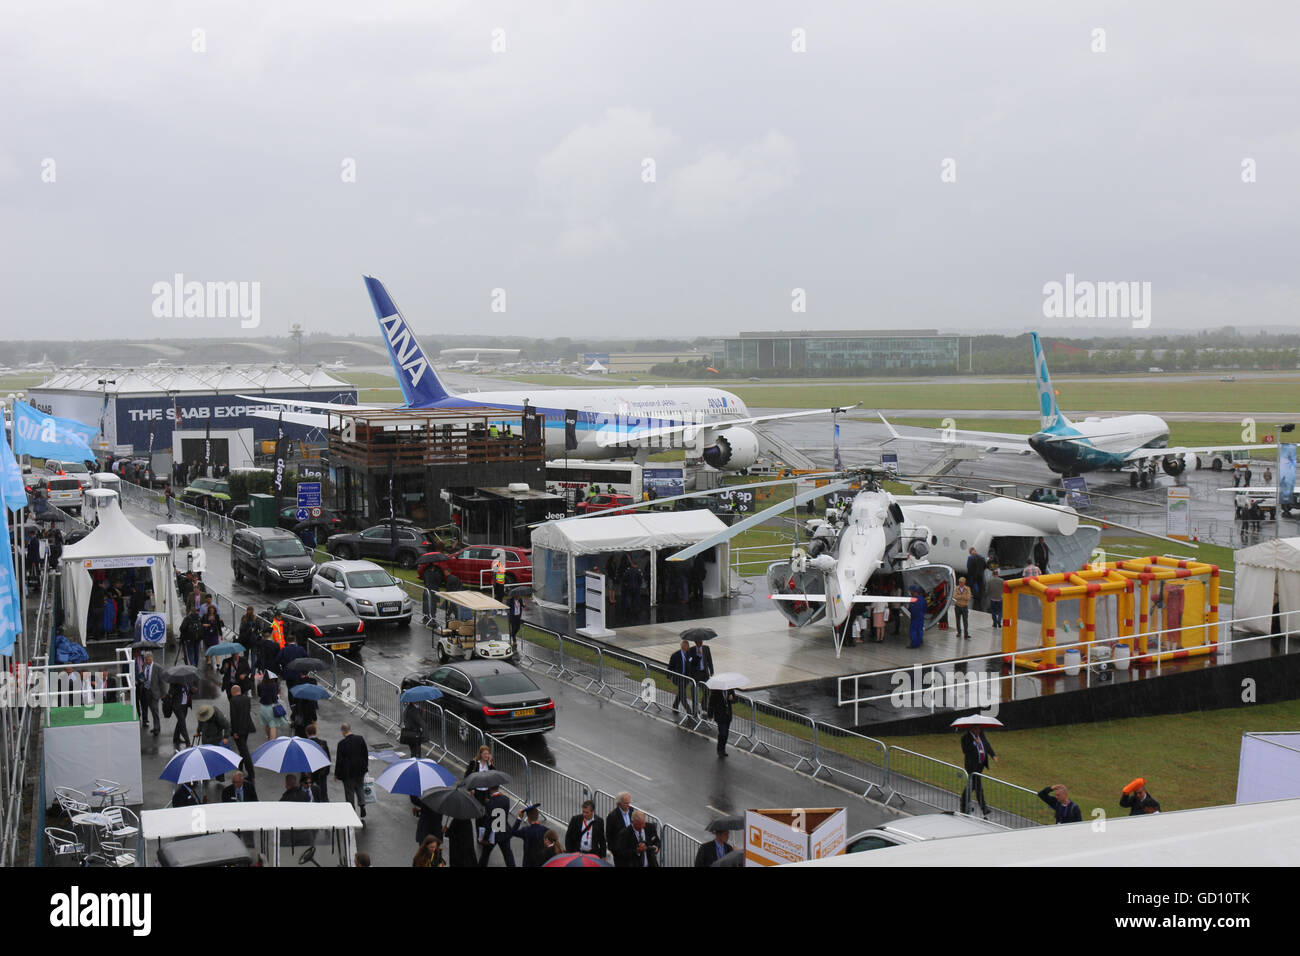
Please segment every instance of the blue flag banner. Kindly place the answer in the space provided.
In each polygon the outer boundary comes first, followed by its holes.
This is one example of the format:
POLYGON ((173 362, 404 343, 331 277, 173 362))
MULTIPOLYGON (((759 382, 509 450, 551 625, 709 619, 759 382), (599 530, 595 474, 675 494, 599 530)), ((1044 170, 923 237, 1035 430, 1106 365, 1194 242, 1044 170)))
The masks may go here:
POLYGON ((98 429, 73 420, 45 414, 23 402, 14 402, 14 452, 41 458, 88 460, 95 460, 95 455, 90 446, 90 440, 98 433, 98 429))
POLYGON ((1293 443, 1283 443, 1279 445, 1278 470, 1278 503, 1280 507, 1288 507, 1293 504, 1295 496, 1296 470, 1297 466, 1297 445, 1293 443))
POLYGON ((27 505, 28 501, 20 468, 9 446, 4 430, 0 427, 0 545, 3 549, 0 553, 0 655, 12 655, 17 635, 22 631, 21 605, 9 536, 8 513, 18 511, 27 505))
POLYGON ((834 426, 834 457, 833 464, 834 470, 838 471, 842 470, 842 465, 840 449, 840 427, 837 422, 834 426))

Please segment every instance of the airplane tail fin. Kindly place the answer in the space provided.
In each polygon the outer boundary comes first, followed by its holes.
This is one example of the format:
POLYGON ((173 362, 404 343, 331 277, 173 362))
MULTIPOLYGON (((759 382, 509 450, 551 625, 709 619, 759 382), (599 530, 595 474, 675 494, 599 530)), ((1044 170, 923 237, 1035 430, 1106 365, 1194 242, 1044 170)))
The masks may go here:
POLYGON ((1047 431, 1059 426, 1071 424, 1069 420, 1059 409, 1055 392, 1047 365, 1043 348, 1037 333, 1031 332, 1034 356, 1035 374, 1038 391, 1040 417, 1042 430, 1047 431))
POLYGON ((407 407, 418 408, 429 407, 453 395, 441 382, 415 336, 381 281, 371 276, 363 276, 364 280, 385 340, 385 344, 407 407))

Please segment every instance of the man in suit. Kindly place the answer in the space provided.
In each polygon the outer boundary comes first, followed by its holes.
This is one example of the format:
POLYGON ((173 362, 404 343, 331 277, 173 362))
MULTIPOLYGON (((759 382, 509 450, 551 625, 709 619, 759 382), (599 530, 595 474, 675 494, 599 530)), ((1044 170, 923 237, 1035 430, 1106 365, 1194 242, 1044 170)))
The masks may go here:
POLYGON ((975 774, 981 774, 988 768, 990 760, 996 761, 997 757, 982 728, 978 726, 972 726, 962 735, 961 744, 963 752, 965 769, 971 780, 961 797, 961 812, 966 813, 970 812, 972 790, 979 803, 984 816, 988 815, 987 805, 982 788, 982 777, 975 774))
POLYGON ((693 651, 695 667, 694 679, 701 684, 705 683, 715 672, 711 652, 702 639, 697 637, 693 651))
POLYGON ((714 841, 701 846, 697 853, 694 863, 694 867, 711 867, 726 854, 731 852, 735 849, 728 841, 730 832, 726 830, 717 830, 714 834, 714 841))
POLYGON ((142 717, 147 727, 148 721, 145 710, 153 716, 153 735, 158 736, 160 732, 160 718, 159 707, 161 699, 166 692, 166 688, 162 675, 162 668, 154 663, 152 653, 147 651, 142 656, 139 674, 137 681, 138 691, 142 697, 142 717))
POLYGON ((615 854, 615 866, 641 868, 657 868, 660 839, 655 824, 647 822, 645 815, 642 811, 637 810, 632 813, 632 821, 630 826, 621 832, 615 854))
POLYGON ((236 802, 253 802, 259 800, 255 788, 251 780, 246 781, 244 775, 241 771, 236 770, 232 776, 232 783, 228 786, 224 787, 221 794, 221 802, 225 803, 236 802))
POLYGON ((984 582, 986 566, 986 561, 973 546, 969 548, 966 570, 966 576, 972 591, 972 606, 979 611, 984 608, 984 582))
POLYGON ((495 786, 489 789, 488 796, 484 804, 484 814, 478 821, 480 849, 479 866, 487 868, 493 847, 499 847, 507 867, 512 868, 516 866, 513 852, 510 846, 510 829, 508 819, 510 800, 495 786))
POLYGON ((192 693, 188 685, 182 681, 171 686, 170 694, 171 706, 176 721, 173 735, 173 746, 180 750, 180 743, 183 738, 186 747, 193 746, 191 741, 186 724, 188 712, 192 703, 192 693))
POLYGON ((364 788, 364 778, 368 770, 368 747, 365 741, 358 735, 353 734, 349 724, 345 723, 340 726, 342 738, 337 746, 336 755, 335 777, 341 781, 344 789, 345 799, 357 808, 359 816, 363 821, 366 815, 364 788))
POLYGON ((246 770, 250 783, 256 778, 247 741, 257 732, 251 713, 252 699, 244 694, 243 689, 238 683, 230 687, 230 735, 242 759, 241 767, 246 770))
MULTIPOLYGON (((329 768, 328 764, 312 772, 311 777, 313 783, 319 790, 321 801, 329 802, 327 785, 329 773, 329 768)), ((306 738, 318 744, 324 751, 327 758, 331 755, 328 742, 317 737, 317 724, 313 722, 306 727, 305 734, 306 738)))
POLYGON ((174 792, 171 804, 173 808, 179 807, 200 805, 203 801, 201 794, 202 784, 198 781, 188 781, 180 784, 174 792))
POLYGON ((1033 557, 1034 563, 1040 567, 1043 573, 1049 573, 1049 565, 1048 567, 1049 554, 1048 549, 1043 538, 1039 536, 1033 548, 1033 557))
POLYGON ((285 789, 278 802, 307 802, 309 796, 304 793, 299 783, 299 776, 295 773, 290 773, 285 775, 285 789))
POLYGON ((617 797, 616 807, 605 819, 605 834, 609 848, 616 856, 618 852, 620 834, 631 825, 633 811, 630 794, 626 792, 620 792, 617 797))
POLYGON ((710 695, 709 714, 717 726, 717 753, 719 757, 727 757, 726 748, 732 716, 732 706, 735 701, 734 691, 713 690, 710 695))
POLYGON ((604 821, 595 815, 595 803, 590 800, 583 800, 581 813, 573 817, 569 822, 565 837, 565 852, 580 852, 592 854, 602 859, 606 856, 607 850, 604 821))
POLYGON ((670 656, 668 668, 677 687, 677 692, 673 702, 672 708, 675 714, 684 701, 687 705, 688 712, 693 718, 695 715, 687 689, 689 685, 685 678, 695 679, 696 664, 688 641, 683 639, 680 643, 680 649, 670 656), (677 675, 681 675, 682 679, 678 679, 677 675))

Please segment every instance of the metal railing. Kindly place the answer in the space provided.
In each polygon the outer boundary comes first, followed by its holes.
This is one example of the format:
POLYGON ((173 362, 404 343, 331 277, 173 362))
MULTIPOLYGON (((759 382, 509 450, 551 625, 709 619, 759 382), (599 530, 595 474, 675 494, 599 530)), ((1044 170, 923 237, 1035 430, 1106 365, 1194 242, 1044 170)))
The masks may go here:
POLYGON ((968 785, 968 778, 964 768, 900 747, 892 746, 887 750, 889 791, 886 804, 897 798, 904 807, 910 802, 918 802, 941 811, 961 811, 962 796, 968 785))
POLYGON ((993 697, 991 703, 1041 695, 1041 678, 1067 674, 1072 677, 1082 672, 1085 687, 1090 687, 1097 674, 1139 665, 1154 666, 1156 677, 1162 674, 1165 654, 1207 646, 1215 647, 1214 653, 1230 653, 1233 647, 1263 640, 1281 640, 1283 654, 1289 653, 1289 633, 1285 627, 1272 631, 1272 613, 1156 630, 1130 635, 1134 642, 1144 636, 1148 639, 1148 651, 1118 658, 1112 652, 1121 639, 1111 638, 1056 644, 1052 650, 1063 658, 1062 665, 1028 672, 1001 673, 1003 662, 1010 656, 1048 652, 1036 647, 1020 647, 1012 654, 999 652, 838 677, 838 706, 853 706, 853 723, 858 723, 860 706, 895 699, 907 707, 910 700, 931 711, 972 709, 986 705, 980 701, 986 691, 993 697), (1245 623, 1269 621, 1269 633, 1237 637, 1231 636, 1234 628, 1245 623), (1179 634, 1204 632, 1211 627, 1217 631, 1203 645, 1184 646, 1179 634), (878 682, 889 690, 863 695, 862 683, 878 682), (970 700, 970 685, 985 681, 989 687, 976 686, 980 700, 970 700), (1079 649, 1080 662, 1066 662, 1065 651, 1079 649), (962 672, 978 677, 975 682, 954 680, 962 672), (1028 682, 1035 692, 1027 695, 1017 688, 1028 682), (1106 647, 1106 655, 1093 655, 1094 648, 1106 647), (961 694, 954 693, 962 682, 968 684, 961 694), (894 675, 901 675, 907 679, 901 683, 894 675), (931 684, 924 683, 932 672, 931 684))
POLYGON ((520 752, 512 748, 502 740, 489 734, 486 738, 487 745, 492 749, 494 767, 508 774, 513 778, 510 786, 503 786, 502 789, 518 800, 528 804, 533 801, 529 760, 520 752))
POLYGON ((694 867, 696 854, 703 845, 702 841, 694 839, 687 834, 670 825, 664 825, 659 828, 661 843, 659 865, 667 867, 694 867))
POLYGON ((569 817, 579 812, 582 801, 589 798, 590 788, 583 782, 551 767, 532 761, 529 766, 531 789, 531 800, 541 803, 541 808, 551 819, 568 820, 564 815, 567 809, 569 817))
POLYGON ((824 774, 835 783, 838 777, 845 777, 852 781, 855 790, 862 788, 861 795, 869 798, 874 790, 884 796, 889 777, 888 748, 883 742, 853 731, 818 722, 817 727, 816 776, 824 774))
POLYGON ((999 824, 1012 828, 1023 828, 1056 823, 1054 810, 1045 803, 1035 791, 980 773, 972 774, 972 790, 977 777, 986 801, 991 809, 988 818, 999 824))
POLYGON ((738 700, 744 700, 751 712, 751 741, 750 751, 756 753, 778 751, 796 760, 793 769, 799 771, 805 763, 815 772, 818 766, 817 724, 812 718, 744 695, 737 695, 738 700), (781 723, 788 724, 791 730, 783 730, 781 723))
POLYGON ((612 651, 602 649, 600 659, 600 690, 608 692, 612 699, 626 698, 626 702, 640 709, 648 708, 645 689, 648 678, 647 669, 644 660, 612 651))
MULTIPOLYGON (((596 789, 589 794, 588 799, 592 799, 596 808, 595 812, 603 819, 607 818, 615 809, 617 805, 617 797, 602 790, 596 789)), ((654 822, 661 835, 664 827, 658 817, 633 802, 631 806, 632 811, 639 810, 644 813, 647 822, 654 822)), ((610 846, 611 854, 615 848, 610 846)))

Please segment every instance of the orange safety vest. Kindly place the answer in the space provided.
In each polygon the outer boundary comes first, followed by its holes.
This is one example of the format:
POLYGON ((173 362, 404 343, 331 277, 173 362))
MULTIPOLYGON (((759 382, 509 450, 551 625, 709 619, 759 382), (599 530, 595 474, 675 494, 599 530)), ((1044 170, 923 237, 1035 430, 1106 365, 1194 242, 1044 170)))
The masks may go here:
POLYGON ((282 620, 276 620, 272 622, 271 633, 271 637, 282 650, 285 645, 284 625, 282 620))

